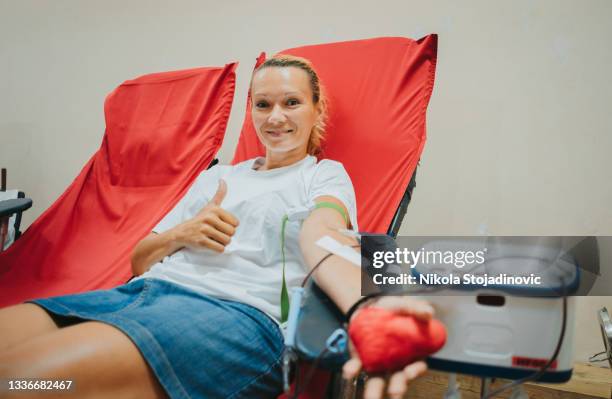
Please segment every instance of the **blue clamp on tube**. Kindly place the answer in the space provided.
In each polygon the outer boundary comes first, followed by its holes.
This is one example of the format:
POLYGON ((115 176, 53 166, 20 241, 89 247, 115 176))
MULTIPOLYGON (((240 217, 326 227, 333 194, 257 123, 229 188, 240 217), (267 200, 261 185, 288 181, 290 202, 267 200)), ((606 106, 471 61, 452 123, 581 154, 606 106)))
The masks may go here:
POLYGON ((288 317, 287 322, 287 329, 285 335, 285 348, 283 356, 283 362, 282 366, 283 376, 283 387, 286 394, 290 391, 290 375, 291 363, 296 357, 294 350, 295 350, 295 345, 297 329, 298 319, 301 308, 302 298, 304 293, 304 289, 300 287, 294 287, 291 291, 291 297, 288 317))
POLYGON ((346 351, 347 345, 347 339, 348 337, 346 331, 342 328, 338 328, 330 335, 326 341, 326 346, 328 350, 332 353, 342 353, 346 351))

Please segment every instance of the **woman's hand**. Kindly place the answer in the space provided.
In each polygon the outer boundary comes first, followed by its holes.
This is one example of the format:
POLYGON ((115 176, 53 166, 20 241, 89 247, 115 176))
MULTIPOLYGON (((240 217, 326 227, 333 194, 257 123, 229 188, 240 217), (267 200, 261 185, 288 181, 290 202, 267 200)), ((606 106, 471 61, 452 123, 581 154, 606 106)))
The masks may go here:
POLYGON ((224 210, 220 206, 227 192, 227 186, 224 180, 220 180, 218 189, 213 198, 195 217, 161 234, 151 233, 137 244, 132 254, 131 260, 133 275, 138 276, 149 270, 151 266, 166 257, 185 247, 198 248, 208 248, 221 253, 235 232, 238 222, 236 217, 224 210))
POLYGON ((231 238, 234 234, 239 223, 238 219, 233 215, 227 211, 221 208, 221 204, 227 192, 227 186, 224 180, 220 180, 217 191, 210 202, 193 218, 182 223, 175 227, 174 231, 177 243, 182 247, 195 248, 207 248, 220 253, 224 251, 225 246, 229 245, 231 238))
MULTIPOLYGON (((379 298, 373 305, 377 307, 393 310, 402 314, 407 314, 422 320, 428 320, 433 316, 434 310, 432 306, 425 301, 407 297, 386 296, 379 298)), ((426 372, 427 366, 424 361, 417 361, 394 373, 390 377, 388 381, 387 392, 390 398, 395 399, 401 399, 406 392, 408 383, 426 372)), ((383 377, 377 376, 369 377, 366 383, 364 394, 364 399, 381 399, 384 397, 386 381, 383 377)), ((343 371, 343 376, 347 379, 352 379, 358 375, 362 367, 358 354, 351 343, 350 347, 351 359, 344 364, 343 371)))

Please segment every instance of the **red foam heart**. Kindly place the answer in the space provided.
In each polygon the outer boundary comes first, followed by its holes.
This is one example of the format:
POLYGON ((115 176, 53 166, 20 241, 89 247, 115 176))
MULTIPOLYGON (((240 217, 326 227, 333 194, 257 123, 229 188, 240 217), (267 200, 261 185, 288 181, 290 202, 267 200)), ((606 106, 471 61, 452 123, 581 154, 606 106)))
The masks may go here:
POLYGON ((420 320, 408 315, 400 314, 394 311, 372 306, 360 310, 351 321, 349 327, 349 334, 362 362, 364 370, 370 373, 377 373, 398 370, 415 361, 439 351, 446 341, 446 329, 440 321, 433 319, 426 321, 420 320))

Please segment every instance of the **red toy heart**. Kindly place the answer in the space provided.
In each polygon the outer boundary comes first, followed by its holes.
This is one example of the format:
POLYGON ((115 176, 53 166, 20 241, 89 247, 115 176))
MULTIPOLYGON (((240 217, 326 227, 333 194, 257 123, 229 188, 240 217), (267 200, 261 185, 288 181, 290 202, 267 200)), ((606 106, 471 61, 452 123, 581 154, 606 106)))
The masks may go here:
POLYGON ((433 319, 427 321, 419 320, 410 315, 400 314, 394 311, 372 306, 360 310, 350 322, 349 334, 362 362, 364 370, 370 373, 378 373, 398 370, 413 362, 436 352, 442 348, 446 340, 446 329, 440 321, 433 319))

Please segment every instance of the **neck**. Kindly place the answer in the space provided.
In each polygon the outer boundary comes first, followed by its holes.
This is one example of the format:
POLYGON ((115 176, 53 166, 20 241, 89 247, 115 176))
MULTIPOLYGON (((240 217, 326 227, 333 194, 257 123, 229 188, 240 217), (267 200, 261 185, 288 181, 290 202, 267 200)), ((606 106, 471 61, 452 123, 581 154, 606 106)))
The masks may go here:
POLYGON ((269 170, 291 165, 300 161, 305 158, 308 154, 304 151, 298 151, 291 153, 278 153, 267 150, 264 163, 258 170, 269 170))

